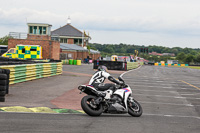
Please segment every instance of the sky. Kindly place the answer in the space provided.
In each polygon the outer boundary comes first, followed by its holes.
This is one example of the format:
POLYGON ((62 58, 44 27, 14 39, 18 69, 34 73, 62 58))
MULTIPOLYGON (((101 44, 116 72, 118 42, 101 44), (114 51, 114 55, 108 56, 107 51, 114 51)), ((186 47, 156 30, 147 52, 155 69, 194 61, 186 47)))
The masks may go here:
POLYGON ((47 0, 36 0, 32 1, 28 0, 0 0, 0 37, 7 35, 11 32, 27 32, 28 30, 27 23, 47 23, 52 25, 52 31, 67 24, 67 20, 70 15, 71 25, 82 31, 85 30, 91 37, 90 43, 111 44, 117 44, 121 43, 148 46, 153 45, 169 47, 196 48, 200 48, 200 0, 53 0, 55 1, 47 0))

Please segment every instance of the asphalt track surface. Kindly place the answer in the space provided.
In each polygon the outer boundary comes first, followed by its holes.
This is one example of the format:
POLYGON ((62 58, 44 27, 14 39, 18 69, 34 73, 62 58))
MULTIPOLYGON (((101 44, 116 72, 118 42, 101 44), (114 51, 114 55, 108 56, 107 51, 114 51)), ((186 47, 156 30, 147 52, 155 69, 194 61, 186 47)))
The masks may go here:
POLYGON ((130 85, 133 91, 133 95, 136 100, 140 102, 143 108, 144 112, 142 116, 138 118, 132 117, 128 115, 109 114, 104 114, 99 117, 91 117, 84 114, 49 114, 33 113, 16 113, 0 112, 0 132, 5 133, 39 132, 43 133, 48 132, 56 133, 54 132, 77 132, 81 133, 106 132, 120 132, 146 133, 199 133, 200 131, 200 70, 183 68, 152 66, 142 66, 142 67, 128 72, 123 75, 126 83, 130 85))

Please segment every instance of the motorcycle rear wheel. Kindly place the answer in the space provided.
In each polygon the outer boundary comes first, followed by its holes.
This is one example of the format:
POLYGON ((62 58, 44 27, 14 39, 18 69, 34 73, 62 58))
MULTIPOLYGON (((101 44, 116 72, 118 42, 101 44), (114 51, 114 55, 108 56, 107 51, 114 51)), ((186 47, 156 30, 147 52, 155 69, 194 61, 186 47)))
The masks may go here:
POLYGON ((135 100, 134 99, 134 103, 133 103, 129 101, 128 102, 128 112, 131 116, 136 117, 140 117, 142 115, 143 111, 141 105, 135 100))
POLYGON ((84 96, 81 101, 81 106, 85 113, 91 116, 100 116, 102 114, 103 110, 102 104, 96 105, 92 104, 97 97, 89 95, 85 96, 84 96))

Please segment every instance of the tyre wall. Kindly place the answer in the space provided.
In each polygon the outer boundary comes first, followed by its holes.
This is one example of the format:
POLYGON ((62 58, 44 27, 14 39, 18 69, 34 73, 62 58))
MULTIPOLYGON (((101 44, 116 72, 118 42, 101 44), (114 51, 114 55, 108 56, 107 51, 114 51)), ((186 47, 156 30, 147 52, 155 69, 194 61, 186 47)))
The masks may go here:
POLYGON ((127 62, 119 61, 106 61, 102 60, 104 61, 100 60, 97 60, 93 61, 93 69, 97 69, 99 65, 103 65, 107 67, 109 71, 110 70, 127 70, 127 62))
POLYGON ((0 69, 0 102, 5 102, 5 95, 8 94, 9 86, 9 78, 10 70, 8 69, 0 69))
POLYGON ((41 78, 45 77, 49 77, 50 76, 62 74, 62 62, 53 62, 49 63, 40 63, 32 64, 14 65, 6 65, 0 66, 1 69, 9 69, 10 71, 9 84, 13 84, 27 81, 41 78))
POLYGON ((110 70, 122 70, 124 71, 134 69, 140 66, 141 65, 143 65, 143 62, 131 62, 115 61, 100 61, 96 60, 92 63, 94 63, 93 65, 93 69, 97 69, 99 67, 97 66, 103 65, 107 67, 109 71, 110 70))

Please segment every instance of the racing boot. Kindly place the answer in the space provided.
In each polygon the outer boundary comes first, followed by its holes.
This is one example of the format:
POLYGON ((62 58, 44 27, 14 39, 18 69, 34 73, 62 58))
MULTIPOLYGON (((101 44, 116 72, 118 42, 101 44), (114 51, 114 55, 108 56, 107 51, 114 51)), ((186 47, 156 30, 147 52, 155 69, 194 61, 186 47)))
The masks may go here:
POLYGON ((113 90, 109 89, 110 90, 106 90, 104 93, 106 94, 104 98, 107 99, 111 99, 112 93, 113 95, 113 90))

